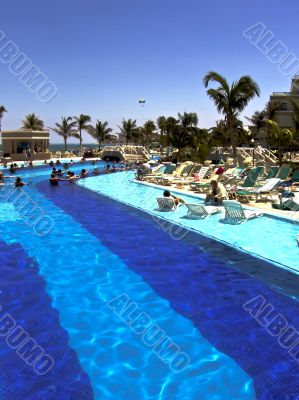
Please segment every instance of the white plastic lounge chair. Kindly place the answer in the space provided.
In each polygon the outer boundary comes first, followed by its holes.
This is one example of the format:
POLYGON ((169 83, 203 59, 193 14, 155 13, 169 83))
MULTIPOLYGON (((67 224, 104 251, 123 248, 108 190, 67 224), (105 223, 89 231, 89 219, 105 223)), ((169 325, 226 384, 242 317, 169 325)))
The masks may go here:
POLYGON ((259 217, 263 215, 261 212, 257 212, 248 210, 244 210, 242 206, 239 202, 232 200, 223 200, 222 204, 223 204, 225 211, 225 217, 220 221, 235 224, 241 223, 253 218, 259 217))
POLYGON ((174 199, 169 197, 159 197, 157 198, 156 198, 158 205, 158 211, 162 211, 166 212, 175 210, 176 209, 176 205, 174 199))
POLYGON ((236 193, 237 197, 245 197, 249 202, 249 197, 251 196, 255 196, 257 202, 258 197, 264 197, 268 198, 269 195, 272 199, 272 195, 277 193, 276 189, 281 181, 279 178, 270 178, 260 187, 256 189, 248 190, 237 190, 236 193))
POLYGON ((188 218, 205 218, 221 211, 218 207, 210 206, 205 206, 201 204, 193 203, 185 203, 186 207, 188 208, 188 212, 186 216, 188 218))

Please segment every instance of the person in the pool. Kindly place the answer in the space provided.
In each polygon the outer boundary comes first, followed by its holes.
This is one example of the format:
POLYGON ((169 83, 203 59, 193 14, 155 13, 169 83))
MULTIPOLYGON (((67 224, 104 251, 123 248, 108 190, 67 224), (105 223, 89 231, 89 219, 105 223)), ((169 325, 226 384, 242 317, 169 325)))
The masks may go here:
POLYGON ((68 178, 64 180, 70 181, 68 182, 72 183, 76 180, 80 178, 81 177, 77 175, 76 176, 74 172, 70 171, 68 173, 68 178))
POLYGON ((25 183, 23 182, 21 177, 17 177, 15 183, 15 187, 21 187, 30 185, 31 181, 30 183, 25 183))
POLYGON ((88 170, 84 169, 82 169, 80 174, 80 178, 86 178, 88 175, 88 170))
POLYGON ((4 185, 6 177, 7 178, 13 178, 13 176, 5 176, 3 172, 0 171, 0 185, 4 185))
POLYGON ((210 183, 211 184, 211 188, 210 193, 207 194, 205 201, 205 203, 211 202, 218 205, 221 205, 223 200, 227 200, 229 198, 226 190, 223 184, 219 182, 215 179, 212 179, 210 183))
POLYGON ((14 174, 15 173, 17 168, 13 165, 15 164, 11 164, 10 167, 9 171, 10 171, 11 174, 14 174))
POLYGON ((93 173, 93 175, 99 175, 100 173, 100 172, 99 168, 94 168, 93 173))
POLYGON ((50 178, 49 181, 50 185, 54 186, 58 186, 58 182, 63 179, 58 178, 58 176, 53 173, 52 173, 50 178))
POLYGON ((179 205, 184 205, 185 203, 185 201, 179 197, 172 195, 169 190, 165 190, 163 193, 163 196, 167 198, 171 198, 175 200, 174 201, 177 207, 179 205))

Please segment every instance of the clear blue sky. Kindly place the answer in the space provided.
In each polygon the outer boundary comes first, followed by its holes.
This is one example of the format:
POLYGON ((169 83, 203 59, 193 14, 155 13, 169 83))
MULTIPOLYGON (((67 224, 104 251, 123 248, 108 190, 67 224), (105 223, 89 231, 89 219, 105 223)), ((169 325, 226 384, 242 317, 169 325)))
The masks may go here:
MULTIPOLYGON (((260 21, 299 58, 298 35, 298 0, 291 0, 287 2, 252 0, 248 2, 237 0, 215 1, 183 0, 82 0, 65 1, 61 0, 11 0, 1 4, 1 29, 58 87, 58 95, 48 103, 42 103, 10 72, 6 64, 0 63, 0 101, 9 111, 3 119, 3 129, 13 129, 19 127, 22 116, 35 111, 44 121, 48 128, 62 117, 84 113, 91 115, 93 119, 108 120, 115 129, 123 118, 135 118, 141 124, 147 119, 156 119, 159 115, 174 116, 179 112, 187 111, 198 112, 200 127, 210 127, 220 118, 206 94, 202 81, 203 76, 210 70, 215 70, 231 81, 245 74, 251 75, 261 86, 261 97, 253 100, 244 114, 249 117, 255 110, 263 108, 272 91, 287 91, 290 85, 289 78, 280 73, 276 65, 268 61, 242 34, 244 30, 260 21), (145 108, 141 108, 138 103, 139 97, 146 100, 145 108)), ((52 142, 62 141, 52 134, 52 142)), ((86 135, 85 142, 91 141, 86 135)))

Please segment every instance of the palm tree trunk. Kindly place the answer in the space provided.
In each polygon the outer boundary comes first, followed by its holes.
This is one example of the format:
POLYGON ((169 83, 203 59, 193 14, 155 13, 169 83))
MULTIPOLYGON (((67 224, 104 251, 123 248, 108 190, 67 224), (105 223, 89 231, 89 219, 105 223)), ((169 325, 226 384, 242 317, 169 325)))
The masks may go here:
POLYGON ((279 166, 283 165, 282 164, 282 155, 283 151, 282 146, 279 146, 278 148, 278 152, 279 166))
POLYGON ((67 138, 65 138, 64 141, 64 150, 66 153, 67 149, 67 138))
POLYGON ((237 152, 236 133, 233 127, 233 115, 229 114, 228 113, 227 120, 227 128, 231 143, 233 156, 234 161, 236 166, 237 166, 238 163, 237 152))
POLYGON ((82 134, 81 129, 79 129, 79 133, 80 147, 80 153, 82 156, 82 149, 83 151, 82 146, 82 134))
POLYGON ((98 144, 98 150, 101 151, 101 142, 99 139, 98 144))

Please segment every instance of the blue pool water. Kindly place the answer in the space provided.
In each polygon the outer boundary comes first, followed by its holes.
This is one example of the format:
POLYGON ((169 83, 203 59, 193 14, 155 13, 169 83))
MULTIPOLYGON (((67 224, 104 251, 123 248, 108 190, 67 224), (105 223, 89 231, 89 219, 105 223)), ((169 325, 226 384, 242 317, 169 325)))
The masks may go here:
MULTIPOLYGON (((193 232, 181 240, 175 240, 149 214, 67 182, 57 187, 49 186, 44 172, 32 171, 30 177, 34 184, 24 189, 53 220, 54 228, 47 236, 37 236, 18 214, 12 211, 12 202, 3 203, 0 223, 1 257, 2 265, 10 265, 13 274, 19 275, 19 290, 23 289, 22 282, 26 279, 26 294, 14 300, 8 296, 4 307, 30 331, 30 335, 46 349, 58 363, 64 353, 71 354, 73 367, 57 377, 54 368, 46 383, 38 379, 16 385, 5 376, 11 376, 11 366, 0 370, 1 381, 22 399, 189 399, 297 399, 299 394, 298 363, 243 309, 243 304, 260 294, 298 330, 298 304, 294 294, 298 285, 298 278, 284 271, 282 276, 278 267, 193 232), (121 294, 136 303, 138 310, 147 314, 190 358, 189 366, 178 374, 172 371, 141 339, 107 304, 121 294), (38 391, 57 385, 59 380, 65 391, 37 398, 38 391), (45 323, 41 329, 36 322, 39 312, 43 312, 45 323), (37 311, 35 296, 45 300, 37 311), (22 276, 19 271, 18 259, 22 260, 22 276), (48 340, 39 339, 46 330, 48 340), (78 386, 63 383, 76 381, 78 386), (49 335, 54 330, 61 333, 49 335), (83 391, 81 395, 71 390, 83 391)), ((109 195, 115 190, 110 186, 111 174, 89 180, 101 180, 109 195)), ((0 336, 0 354, 6 363, 7 346, 0 336)), ((6 286, 15 290, 12 276, 4 275, 6 286)), ((118 193, 123 192, 119 184, 118 193)))

